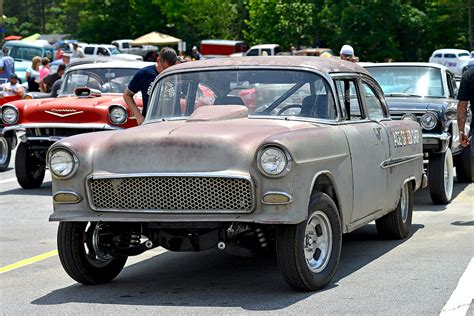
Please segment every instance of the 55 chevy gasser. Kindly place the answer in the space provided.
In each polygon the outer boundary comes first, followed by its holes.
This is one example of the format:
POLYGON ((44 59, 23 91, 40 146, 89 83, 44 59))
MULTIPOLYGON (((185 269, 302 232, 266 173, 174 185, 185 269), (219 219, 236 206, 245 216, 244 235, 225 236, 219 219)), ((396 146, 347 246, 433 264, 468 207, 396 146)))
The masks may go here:
POLYGON ((48 163, 53 176, 54 211, 49 220, 60 221, 58 232, 58 250, 63 267, 72 278, 84 284, 94 284, 111 281, 120 273, 128 257, 158 246, 174 251, 200 251, 216 247, 220 249, 236 247, 275 249, 279 266, 285 281, 297 290, 317 290, 327 285, 335 274, 341 253, 342 236, 374 220, 380 234, 385 237, 400 239, 408 235, 411 229, 413 193, 427 182, 423 172, 421 133, 420 124, 410 121, 391 121, 380 87, 366 70, 353 63, 309 57, 290 57, 282 56, 207 60, 174 66, 161 73, 153 87, 149 111, 143 126, 124 130, 72 136, 55 143, 48 152, 48 163), (246 107, 240 97, 242 89, 255 94, 253 107, 246 107), (207 96, 198 100, 199 92, 204 89, 207 96))

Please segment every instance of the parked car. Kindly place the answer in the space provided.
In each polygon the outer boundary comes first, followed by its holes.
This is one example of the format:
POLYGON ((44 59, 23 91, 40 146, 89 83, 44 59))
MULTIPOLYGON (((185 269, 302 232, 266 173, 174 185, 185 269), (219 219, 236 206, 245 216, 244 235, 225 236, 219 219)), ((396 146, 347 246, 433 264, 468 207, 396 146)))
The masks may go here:
MULTIPOLYGON (((19 184, 26 189, 39 187, 43 182, 46 166, 46 151, 55 142, 68 136, 96 131, 130 128, 138 125, 122 97, 123 92, 138 69, 153 64, 142 62, 112 62, 108 63, 82 64, 68 68, 64 77, 59 97, 36 100, 23 100, 6 103, 1 108, 4 125, 4 136, 12 145, 18 135, 21 141, 18 146, 15 159, 15 172, 19 184)), ((140 95, 136 99, 138 106, 142 107, 142 99, 140 95)))
POLYGON ((455 49, 440 49, 434 51, 429 59, 429 63, 435 63, 440 64, 448 68, 456 75, 461 75, 466 69, 467 64, 472 60, 469 51, 465 50, 455 49))
POLYGON ((80 47, 84 50, 85 57, 98 56, 103 56, 118 57, 123 59, 134 60, 143 60, 143 57, 139 56, 140 55, 122 53, 118 50, 116 46, 112 45, 102 44, 85 44, 80 47))
MULTIPOLYGON (((431 199, 436 204, 445 204, 450 202, 452 198, 453 182, 453 166, 456 166, 457 181, 472 182, 471 170, 474 162, 470 161, 469 147, 464 148, 460 145, 457 121, 457 102, 456 98, 457 90, 454 74, 447 68, 441 65, 424 63, 383 63, 381 64, 372 64, 365 67, 377 80, 384 91, 389 107, 392 118, 419 122, 423 129, 423 150, 428 161, 428 174, 431 199)), ((468 127, 473 115, 469 113, 466 126, 468 127)))
POLYGON ((55 59, 54 58, 54 51, 53 46, 44 43, 43 41, 39 42, 31 42, 16 40, 12 41, 8 41, 3 45, 9 49, 9 56, 13 57, 15 61, 15 72, 22 82, 26 82, 26 69, 31 66, 32 61, 33 57, 38 56, 43 57, 47 57, 51 60, 55 59))
POLYGON ((141 56, 143 59, 149 53, 154 51, 158 53, 158 48, 157 46, 149 45, 133 45, 130 43, 134 40, 130 39, 124 39, 120 40, 115 40, 110 43, 115 46, 122 53, 132 54, 141 56))
POLYGON ((244 55, 245 56, 271 56, 276 55, 281 52, 281 47, 277 44, 263 44, 259 45, 256 45, 251 47, 244 55))
POLYGON ((200 47, 200 51, 204 58, 221 57, 228 57, 233 54, 242 54, 246 52, 248 48, 246 43, 244 41, 232 40, 208 39, 201 41, 200 47))
POLYGON ((343 233, 348 233, 374 220, 380 235, 401 240, 410 233, 414 192, 424 183, 420 125, 411 121, 391 121, 380 86, 361 66, 345 61, 306 57, 282 56, 211 59, 173 66, 161 73, 152 88, 150 106, 144 125, 132 129, 73 136, 55 143, 48 151, 48 165, 53 176, 53 195, 54 211, 49 220, 59 221, 58 236, 59 257, 65 270, 74 280, 86 284, 109 282, 120 273, 128 257, 159 246, 172 251, 200 251, 212 248, 226 249, 237 247, 260 249, 275 248, 278 264, 284 278, 294 289, 307 291, 321 289, 328 284, 336 273, 341 251, 343 233), (271 101, 257 101, 255 109, 248 109, 239 97, 240 91, 251 89, 279 90, 281 94, 271 101), (213 105, 196 107, 198 92, 205 86, 207 97, 214 95, 213 105), (293 94, 306 94, 301 103, 291 102, 293 94))

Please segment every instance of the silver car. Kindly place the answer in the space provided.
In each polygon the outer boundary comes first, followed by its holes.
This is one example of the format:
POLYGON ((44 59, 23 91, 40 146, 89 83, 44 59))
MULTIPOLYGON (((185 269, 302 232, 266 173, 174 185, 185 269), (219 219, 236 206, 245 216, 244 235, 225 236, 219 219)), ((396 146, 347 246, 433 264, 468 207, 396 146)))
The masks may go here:
POLYGON ((176 65, 161 73, 153 85, 145 125, 127 130, 78 135, 55 142, 48 152, 48 164, 53 176, 54 211, 49 220, 59 221, 58 250, 64 269, 76 281, 86 284, 94 284, 111 281, 119 274, 129 256, 160 246, 172 251, 200 251, 213 248, 228 250, 275 251, 282 275, 288 284, 298 290, 312 291, 326 287, 336 272, 341 252, 342 236, 376 219, 377 231, 385 238, 403 239, 410 233, 414 192, 426 183, 423 172, 421 127, 414 121, 391 121, 383 94, 378 84, 362 67, 350 62, 311 57, 282 56, 214 59, 176 65))

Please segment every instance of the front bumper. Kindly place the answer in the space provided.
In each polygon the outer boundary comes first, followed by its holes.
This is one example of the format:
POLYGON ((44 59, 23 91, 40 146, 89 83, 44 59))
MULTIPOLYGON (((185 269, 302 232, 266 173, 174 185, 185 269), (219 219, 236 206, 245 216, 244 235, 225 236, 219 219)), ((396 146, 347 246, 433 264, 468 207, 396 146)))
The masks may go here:
POLYGON ((448 133, 444 132, 440 134, 437 134, 423 133, 423 150, 426 154, 426 152, 431 153, 441 153, 446 151, 449 145, 450 139, 451 141, 451 135, 448 133))

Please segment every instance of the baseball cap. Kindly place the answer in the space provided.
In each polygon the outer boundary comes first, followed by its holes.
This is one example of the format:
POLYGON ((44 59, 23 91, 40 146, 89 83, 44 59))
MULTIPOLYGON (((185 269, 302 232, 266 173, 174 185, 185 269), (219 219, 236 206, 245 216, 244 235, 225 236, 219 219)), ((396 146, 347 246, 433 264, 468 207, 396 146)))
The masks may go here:
POLYGON ((63 53, 62 57, 67 57, 71 58, 72 56, 72 54, 68 53, 63 53))
POLYGON ((343 45, 340 51, 340 54, 348 55, 349 56, 353 56, 354 54, 354 50, 352 46, 348 45, 343 45))
POLYGON ((193 45, 192 50, 197 50, 197 48, 198 47, 194 46, 193 45))

